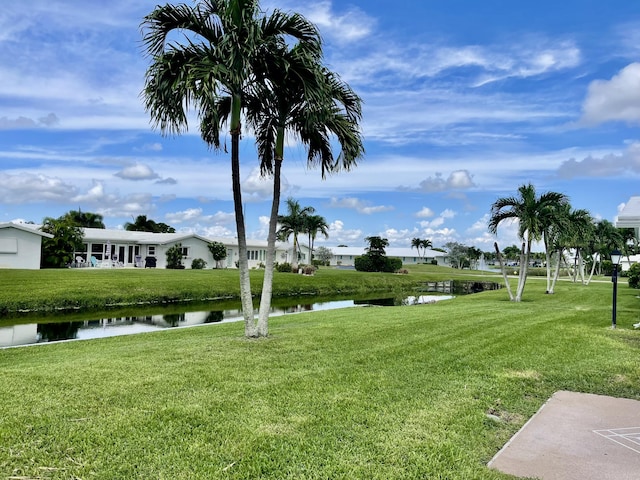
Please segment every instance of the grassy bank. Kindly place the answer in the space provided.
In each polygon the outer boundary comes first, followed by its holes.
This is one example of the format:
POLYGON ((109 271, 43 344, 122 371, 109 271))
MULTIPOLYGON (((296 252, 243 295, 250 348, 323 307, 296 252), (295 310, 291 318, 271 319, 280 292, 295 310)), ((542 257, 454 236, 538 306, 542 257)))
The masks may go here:
POLYGON ((544 295, 544 282, 530 282, 523 303, 509 303, 505 291, 494 291, 418 307, 357 308, 272 318, 270 339, 252 342, 242 338, 242 324, 223 324, 125 337, 0 350, 0 478, 193 479, 325 479, 329 478, 370 479, 505 479, 509 477, 486 468, 486 462, 555 391, 562 389, 640 399, 639 333, 630 328, 639 319, 636 291, 621 287, 618 312, 619 330, 610 330, 611 284, 601 283, 584 287, 563 281, 554 296, 544 295))
MULTIPOLYGON (((176 270, 154 269, 88 269, 35 270, 2 270, 0 276, 0 314, 10 314, 21 310, 38 311, 48 311, 60 309, 102 309, 106 307, 142 304, 159 304, 177 302, 198 302, 215 299, 239 297, 238 270, 176 270)), ((413 269, 409 275, 375 274, 345 270, 319 269, 313 277, 275 272, 273 294, 275 298, 302 295, 325 295, 360 294, 375 291, 385 291, 404 290, 433 279, 447 279, 467 275, 470 271, 462 272, 442 267, 424 265, 413 269)), ((252 291, 255 296, 262 290, 263 270, 252 270, 251 275, 252 291)))

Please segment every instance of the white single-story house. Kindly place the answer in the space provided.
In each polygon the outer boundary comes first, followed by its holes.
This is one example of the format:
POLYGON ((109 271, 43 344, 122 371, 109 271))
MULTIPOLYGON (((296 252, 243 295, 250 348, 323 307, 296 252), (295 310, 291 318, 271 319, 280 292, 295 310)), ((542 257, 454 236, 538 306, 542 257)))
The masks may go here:
POLYGON ((0 268, 21 269, 39 269, 41 264, 42 238, 53 238, 53 235, 41 231, 34 225, 30 225, 10 223, 0 223, 0 268))
MULTIPOLYGON (((227 257, 222 263, 222 268, 235 268, 239 257, 237 238, 217 237, 206 237, 193 233, 178 232, 174 233, 157 233, 107 229, 83 228, 84 235, 82 250, 74 252, 77 266, 108 266, 141 267, 150 266, 153 262, 150 257, 155 258, 155 268, 166 268, 166 251, 173 246, 180 244, 183 256, 182 264, 189 269, 193 260, 199 258, 207 262, 207 268, 214 268, 215 262, 207 247, 210 242, 221 242, 227 247, 227 257)), ((249 268, 257 268, 266 261, 267 240, 247 240, 249 268)), ((280 263, 291 262, 292 256, 292 245, 278 242, 276 246, 276 261, 280 263)), ((308 256, 308 247, 302 246, 302 263, 308 256)))
MULTIPOLYGON (((389 247, 384 249, 387 257, 396 257, 401 259, 404 265, 411 265, 425 263, 431 263, 434 259, 440 266, 450 266, 447 253, 429 249, 424 252, 421 249, 420 256, 415 248, 399 248, 389 247)), ((333 254, 329 264, 332 266, 354 266, 355 258, 366 253, 365 247, 329 247, 333 254)))
MULTIPOLYGON (((615 225, 618 228, 633 228, 635 232, 636 238, 640 238, 640 196, 633 196, 626 202, 624 207, 618 215, 615 225)), ((628 258, 623 256, 620 263, 621 270, 625 271, 629 269, 632 264, 640 261, 640 255, 632 255, 628 258)))

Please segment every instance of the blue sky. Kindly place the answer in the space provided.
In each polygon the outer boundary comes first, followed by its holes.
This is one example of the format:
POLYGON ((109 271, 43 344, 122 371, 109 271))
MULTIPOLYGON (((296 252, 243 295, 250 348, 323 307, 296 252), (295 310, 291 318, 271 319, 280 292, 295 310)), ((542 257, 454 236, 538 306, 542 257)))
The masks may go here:
MULTIPOLYGON (((366 236, 381 235, 394 247, 408 247, 413 237, 429 238, 437 248, 452 240, 489 251, 495 239, 486 229, 490 206, 497 198, 515 194, 518 186, 531 181, 540 193, 554 190, 568 195, 574 208, 587 208, 595 218, 613 220, 628 197, 640 194, 640 4, 626 0, 579 0, 526 2, 458 0, 340 1, 269 0, 261 3, 266 10, 275 7, 301 12, 320 27, 324 40, 326 63, 364 99, 363 131, 366 155, 355 170, 321 179, 320 171, 306 169, 304 148, 291 142, 284 158, 282 199, 292 196, 304 206, 311 206, 330 223, 330 238, 318 244, 359 246, 366 236)), ((81 0, 28 0, 3 4, 0 22, 0 222, 18 220, 39 222, 46 216, 56 217, 73 208, 103 214, 108 227, 117 228, 141 213, 185 231, 218 236, 235 235, 228 154, 209 151, 198 135, 196 122, 188 134, 166 138, 153 131, 139 97, 148 63, 141 48, 140 21, 157 4, 156 0, 92 2, 81 0)), ((270 179, 261 179, 251 134, 245 134, 241 149, 243 189, 248 237, 265 239, 270 201, 270 179)), ((503 225, 497 239, 502 247, 516 243, 515 225, 503 225)))

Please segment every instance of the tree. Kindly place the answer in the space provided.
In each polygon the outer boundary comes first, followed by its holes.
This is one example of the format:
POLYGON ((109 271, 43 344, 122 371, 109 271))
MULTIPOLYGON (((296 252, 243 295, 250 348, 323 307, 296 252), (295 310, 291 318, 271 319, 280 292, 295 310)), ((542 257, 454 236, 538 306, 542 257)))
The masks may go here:
MULTIPOLYGON (((257 109, 247 110, 248 101, 277 86, 270 83, 269 72, 279 71, 288 67, 282 56, 285 46, 296 42, 320 47, 320 37, 317 29, 299 14, 286 14, 276 9, 268 16, 262 15, 258 0, 207 0, 194 5, 167 5, 158 7, 144 19, 144 45, 153 62, 147 71, 144 91, 145 107, 150 114, 154 125, 164 133, 180 133, 188 127, 186 108, 192 106, 198 111, 201 135, 210 147, 220 148, 220 129, 227 121, 230 129, 232 185, 239 253, 240 289, 246 337, 266 336, 266 328, 260 329, 254 321, 240 180, 239 146, 241 131, 241 115, 244 109, 250 122, 256 122, 257 109), (188 32, 181 41, 168 41, 169 34, 188 32)), ((276 196, 279 203, 279 187, 274 185, 274 199, 271 217, 277 219, 276 196)), ((272 234, 270 225, 269 243, 273 242, 274 254, 266 259, 272 264, 275 253, 275 225, 272 234)), ((272 165, 262 160, 263 171, 272 165)), ((279 162, 275 161, 275 168, 279 168, 279 162)), ((265 133, 257 130, 259 136, 265 133)))
POLYGON ((478 262, 481 257, 484 254, 481 250, 476 247, 473 247, 473 246, 468 248, 468 252, 467 254, 469 259, 474 262, 474 266, 477 271, 478 268, 478 262))
MULTIPOLYGON (((273 197, 268 232, 266 261, 258 323, 258 335, 267 336, 272 290, 276 234, 280 199, 281 169, 284 156, 284 142, 286 133, 295 137, 307 148, 307 166, 320 166, 323 180, 327 173, 351 169, 364 151, 358 124, 361 117, 361 99, 334 74, 320 64, 321 53, 320 42, 299 42, 290 49, 289 43, 279 46, 287 68, 272 69, 268 74, 270 88, 259 89, 257 94, 249 96, 247 116, 257 134, 258 149, 261 160, 261 172, 273 175, 273 197), (336 138, 341 150, 340 154, 335 158, 331 146, 331 136, 336 138)), ((314 248, 310 244, 311 254, 314 248)))
POLYGON ((371 236, 364 239, 369 245, 365 248, 366 253, 355 258, 354 263, 355 268, 359 271, 376 272, 394 272, 402 267, 402 260, 399 258, 390 258, 386 257, 385 249, 389 244, 388 239, 377 236, 371 236))
POLYGON ((329 237, 328 230, 329 226, 325 218, 319 215, 309 215, 306 219, 305 229, 308 235, 309 240, 310 252, 311 259, 315 258, 314 257, 314 246, 315 240, 318 234, 322 234, 327 240, 329 237))
POLYGON ((151 219, 148 219, 146 215, 138 215, 135 219, 133 223, 127 221, 124 226, 125 230, 130 231, 139 231, 157 233, 175 233, 175 228, 172 227, 162 222, 158 223, 151 219))
POLYGON ((88 228, 92 228, 105 229, 105 225, 103 221, 103 216, 99 214, 88 212, 82 212, 80 209, 76 210, 72 210, 66 213, 64 217, 68 219, 70 223, 79 227, 88 228))
POLYGON ((422 257, 420 253, 420 248, 422 248, 423 244, 423 240, 419 238, 416 237, 411 240, 411 249, 416 248, 418 255, 419 258, 423 258, 422 257))
POLYGON ((43 220, 42 231, 53 235, 53 238, 42 237, 42 258, 41 263, 43 268, 62 268, 74 261, 74 252, 82 247, 83 232, 68 215, 64 215, 56 219, 47 217, 43 220))
POLYGON ((306 231, 307 219, 310 214, 314 213, 315 209, 309 206, 305 207, 301 207, 298 201, 290 197, 286 200, 287 210, 287 215, 278 215, 278 223, 280 227, 277 232, 277 237, 282 241, 288 241, 289 237, 293 235, 293 250, 292 269, 296 271, 300 254, 299 250, 298 235, 306 231))
POLYGON ((331 260, 333 257, 333 252, 328 247, 320 246, 315 252, 315 259, 324 265, 329 265, 331 260))
POLYGON ((448 254, 449 260, 452 267, 457 268, 462 268, 468 256, 468 248, 464 245, 457 242, 447 242, 444 246, 448 254))
POLYGON ((623 230, 616 228, 614 224, 607 220, 602 220, 595 223, 591 240, 589 243, 589 253, 591 257, 591 269, 589 277, 586 283, 590 282, 598 266, 601 266, 602 259, 608 257, 613 249, 622 249, 626 242, 623 230))
POLYGON ((518 187, 518 197, 508 197, 500 198, 491 205, 491 214, 488 226, 490 233, 497 234, 498 226, 506 220, 518 221, 518 236, 523 242, 523 247, 521 252, 518 285, 514 301, 520 302, 526 282, 532 243, 541 240, 548 223, 548 219, 559 206, 569 202, 564 194, 549 192, 537 196, 535 188, 531 183, 518 187))
POLYGON ((223 243, 214 241, 208 244, 208 248, 216 264, 215 268, 221 268, 221 263, 227 256, 227 251, 226 247, 223 243))
POLYGON ((371 262, 374 271, 383 271, 386 258, 386 253, 385 248, 388 247, 389 243, 388 239, 377 236, 369 236, 364 239, 369 245, 364 249, 367 253, 366 255, 371 262))

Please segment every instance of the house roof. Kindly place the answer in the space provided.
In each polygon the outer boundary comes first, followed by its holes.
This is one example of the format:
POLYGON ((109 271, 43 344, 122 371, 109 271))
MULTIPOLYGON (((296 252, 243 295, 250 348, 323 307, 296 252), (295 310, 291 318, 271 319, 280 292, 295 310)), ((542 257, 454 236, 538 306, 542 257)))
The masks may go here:
POLYGON ((40 231, 40 225, 28 224, 20 224, 8 222, 9 223, 0 223, 0 229, 12 228, 30 233, 32 233, 40 236, 49 238, 53 238, 54 236, 48 233, 40 231))
MULTIPOLYGON (((412 248, 394 247, 388 247, 384 249, 387 257, 417 257, 431 258, 448 256, 446 253, 435 250, 427 249, 423 255, 423 250, 421 250, 419 255, 417 250, 412 248)), ((360 247, 329 247, 334 256, 339 255, 358 256, 366 253, 365 246, 360 247)))
MULTIPOLYGON (((178 242, 191 238, 195 238, 207 243, 216 241, 228 245, 237 245, 237 238, 227 237, 205 237, 191 232, 159 233, 121 230, 117 229, 107 229, 83 228, 84 236, 84 241, 99 242, 108 242, 106 241, 154 245, 161 245, 178 242)), ((261 240, 247 239, 247 246, 257 248, 267 248, 267 240, 261 240)), ((286 248, 286 244, 277 243, 277 246, 286 248)))
POLYGON ((619 228, 640 228, 640 196, 632 196, 626 203, 623 209, 618 215, 617 221, 615 222, 615 226, 619 228))

